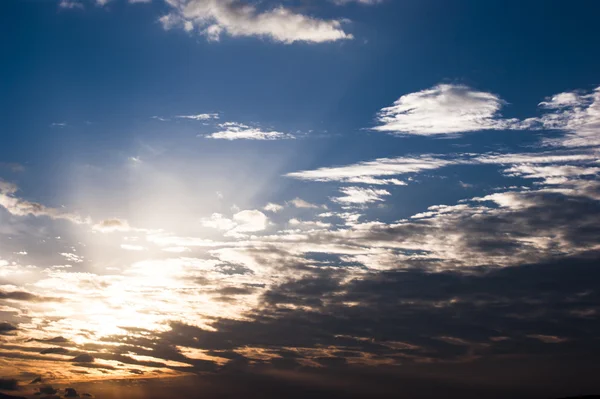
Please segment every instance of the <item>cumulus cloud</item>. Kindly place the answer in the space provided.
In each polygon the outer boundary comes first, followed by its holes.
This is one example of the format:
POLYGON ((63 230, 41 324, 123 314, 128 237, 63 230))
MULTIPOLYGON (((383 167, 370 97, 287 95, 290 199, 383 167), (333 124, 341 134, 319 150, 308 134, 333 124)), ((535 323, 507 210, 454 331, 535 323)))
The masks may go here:
POLYGON ((352 39, 352 35, 347 33, 342 29, 342 20, 325 20, 296 12, 281 5, 264 10, 248 2, 237 0, 167 0, 167 4, 172 7, 172 11, 160 19, 165 29, 180 27, 187 31, 197 30, 210 40, 217 41, 224 34, 234 37, 247 36, 253 36, 267 38, 274 41, 288 44, 296 42, 309 42, 318 43, 352 39))
POLYGON ((512 119, 502 119, 499 113, 506 102, 496 95, 488 92, 477 91, 465 85, 447 84, 440 84, 429 89, 401 96, 392 106, 384 108, 378 113, 377 118, 378 125, 373 130, 397 134, 428 135, 454 134, 468 132, 487 130, 499 130, 522 129, 526 127, 527 123, 512 119))
POLYGON ((256 127, 251 127, 244 124, 232 122, 227 122, 219 125, 223 130, 209 134, 203 137, 214 139, 237 140, 272 140, 291 139, 295 137, 289 134, 276 131, 266 131, 256 127))
POLYGON ((263 213, 257 210, 245 210, 235 214, 233 217, 233 221, 237 223, 236 227, 229 231, 230 234, 242 233, 255 232, 265 230, 268 224, 268 217, 263 213))
POLYGON ((206 218, 201 220, 201 224, 206 227, 222 230, 229 230, 235 227, 236 223, 232 220, 219 213, 213 213, 210 218, 206 218))

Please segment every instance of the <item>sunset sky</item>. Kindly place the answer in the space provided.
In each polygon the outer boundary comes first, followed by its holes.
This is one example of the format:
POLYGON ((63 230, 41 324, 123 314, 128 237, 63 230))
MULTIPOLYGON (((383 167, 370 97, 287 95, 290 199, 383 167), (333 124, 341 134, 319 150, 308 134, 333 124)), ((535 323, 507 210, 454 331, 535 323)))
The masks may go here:
POLYGON ((230 397, 375 397, 436 398, 453 391, 465 397, 549 398, 600 392, 592 370, 600 359, 600 3, 594 1, 512 0, 2 0, 0 12, 0 393, 24 397, 74 397, 121 398, 230 397))

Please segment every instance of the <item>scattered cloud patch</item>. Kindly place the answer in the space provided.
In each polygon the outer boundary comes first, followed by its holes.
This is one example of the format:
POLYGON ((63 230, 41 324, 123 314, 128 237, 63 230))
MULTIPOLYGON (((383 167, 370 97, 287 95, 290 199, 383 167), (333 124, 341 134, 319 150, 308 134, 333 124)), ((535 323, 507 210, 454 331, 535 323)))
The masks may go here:
POLYGON ((228 122, 218 125, 223 130, 210 134, 203 136, 212 139, 237 140, 271 140, 294 139, 293 135, 276 131, 266 131, 256 127, 251 127, 244 124, 232 122, 228 122))
POLYGON ((326 20, 311 16, 302 14, 281 5, 265 10, 259 8, 252 3, 236 0, 170 0, 166 3, 172 7, 172 11, 159 19, 163 26, 167 30, 175 27, 179 27, 189 32, 196 30, 210 41, 219 41, 222 35, 228 35, 232 37, 260 37, 287 44, 298 42, 305 42, 320 43, 351 39, 353 35, 346 33, 343 29, 341 20, 326 20))
POLYGON ((383 197, 391 195, 391 193, 386 190, 380 189, 365 188, 357 187, 347 187, 339 189, 344 195, 344 196, 331 199, 335 202, 343 204, 366 204, 380 201, 384 201, 383 197))
POLYGON ((119 232, 126 232, 131 230, 129 223, 125 220, 114 218, 112 219, 106 219, 92 226, 92 230, 104 233, 119 232))
POLYGON ((279 212, 285 208, 281 205, 274 203, 268 203, 263 209, 266 211, 275 213, 279 212))
POLYGON ((429 89, 401 96, 392 106, 384 108, 379 112, 376 119, 379 124, 373 130, 395 134, 428 135, 456 134, 460 133, 487 130, 504 130, 523 129, 525 124, 515 119, 502 119, 499 113, 506 102, 496 95, 492 93, 477 91, 465 85, 447 84, 440 84, 429 89))
POLYGON ((181 119, 186 119, 198 121, 204 121, 214 119, 219 119, 219 114, 217 113, 201 113, 203 114, 189 115, 180 115, 175 117, 181 119))

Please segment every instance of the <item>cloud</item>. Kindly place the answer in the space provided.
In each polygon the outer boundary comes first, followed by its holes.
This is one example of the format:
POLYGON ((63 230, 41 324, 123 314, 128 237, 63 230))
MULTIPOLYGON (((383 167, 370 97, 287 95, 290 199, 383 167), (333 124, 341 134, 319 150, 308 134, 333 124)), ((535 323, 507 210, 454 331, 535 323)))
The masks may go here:
POLYGON ((228 232, 228 233, 232 234, 254 232, 265 230, 268 224, 268 217, 263 213, 257 210, 245 210, 235 214, 233 217, 233 221, 237 223, 237 226, 228 232))
POLYGON ((373 161, 367 161, 345 166, 331 167, 325 167, 314 170, 309 170, 289 173, 285 176, 303 180, 324 182, 333 181, 348 183, 356 183, 363 182, 366 184, 388 184, 403 185, 402 182, 396 179, 376 179, 382 176, 390 176, 407 174, 436 169, 462 162, 459 158, 450 160, 427 155, 416 157, 380 158, 373 161))
POLYGON ((281 205, 273 203, 268 203, 263 209, 266 211, 275 213, 279 212, 285 208, 281 205))
POLYGON ((65 257, 68 261, 76 263, 80 263, 83 262, 83 257, 76 254, 70 253, 60 253, 61 256, 65 257))
POLYGON ((487 130, 502 130, 525 129, 527 123, 512 119, 501 119, 499 111, 507 103, 496 95, 492 93, 477 91, 467 86, 452 84, 440 84, 429 89, 401 96, 392 106, 384 108, 379 112, 376 119, 380 124, 372 130, 397 134, 428 135, 456 134, 460 133, 487 130))
POLYGON ((202 113, 204 114, 188 115, 180 115, 175 117, 177 118, 184 119, 188 119, 197 121, 201 121, 213 119, 219 119, 219 114, 217 113, 202 113))
POLYGON ((342 28, 342 20, 325 20, 295 12, 281 5, 265 10, 259 9, 254 4, 237 0, 168 0, 167 4, 172 7, 172 11, 160 19, 165 29, 180 27, 187 31, 197 30, 210 40, 218 41, 223 34, 234 37, 251 36, 267 38, 277 42, 289 44, 296 42, 309 42, 318 43, 352 39, 352 35, 345 32, 342 28))
POLYGON ((27 216, 29 215, 37 217, 45 216, 54 219, 63 219, 68 220, 76 224, 81 224, 88 223, 88 221, 75 214, 61 211, 61 210, 55 208, 47 207, 41 204, 21 199, 15 196, 18 190, 17 185, 0 180, 0 206, 4 207, 10 214, 17 216, 27 216))
POLYGON ((600 146, 600 86, 589 93, 581 92, 577 91, 560 93, 549 98, 539 104, 541 109, 550 111, 540 117, 538 120, 543 129, 553 129, 565 131, 567 132, 566 136, 556 139, 548 139, 544 142, 551 145, 570 147, 577 147, 600 146))
POLYGON ((76 363, 91 363, 95 361, 95 359, 92 355, 88 354, 81 354, 71 359, 71 362, 76 363))
POLYGON ((144 246, 127 244, 121 244, 120 247, 125 250, 132 251, 143 251, 147 249, 144 246))
POLYGON ((374 202, 383 201, 383 197, 391 195, 387 190, 355 187, 346 187, 339 190, 345 195, 341 197, 338 197, 331 199, 335 202, 343 204, 365 204, 374 202))
POLYGON ((286 202, 289 204, 297 208, 306 209, 316 209, 321 208, 321 206, 308 202, 298 197, 286 202))
POLYGON ((61 0, 59 4, 59 8, 68 9, 83 9, 83 4, 77 0, 61 0))
POLYGON ((244 124, 232 122, 228 122, 219 125, 223 130, 203 136, 212 139, 239 140, 273 140, 292 139, 295 137, 289 134, 276 131, 265 131, 259 128, 251 127, 244 124))
POLYGON ((11 324, 6 322, 0 322, 0 335, 7 335, 12 333, 18 330, 18 328, 11 324))
POLYGON ((213 213, 210 218, 206 218, 201 220, 203 226, 226 231, 225 235, 230 236, 237 236, 244 233, 255 232, 265 230, 268 224, 268 218, 265 214, 258 210, 244 210, 237 213, 230 219, 219 213, 213 213))
POLYGON ((234 228, 237 224, 232 220, 219 213, 213 213, 210 218, 206 218, 201 220, 201 224, 206 227, 222 230, 230 230, 234 228))
POLYGON ((7 390, 11 391, 20 389, 19 388, 18 380, 14 379, 10 379, 0 378, 0 390, 7 390))
POLYGON ((34 294, 28 292, 22 291, 14 291, 8 292, 0 290, 0 300, 8 300, 21 301, 38 302, 47 301, 51 298, 40 297, 34 294))
POLYGON ((118 219, 115 218, 103 220, 98 223, 93 225, 92 230, 104 233, 119 232, 126 232, 131 230, 129 223, 125 220, 118 219))
POLYGON ((344 5, 348 4, 355 3, 363 5, 373 5, 378 4, 383 2, 385 0, 331 0, 334 4, 339 5, 344 5))

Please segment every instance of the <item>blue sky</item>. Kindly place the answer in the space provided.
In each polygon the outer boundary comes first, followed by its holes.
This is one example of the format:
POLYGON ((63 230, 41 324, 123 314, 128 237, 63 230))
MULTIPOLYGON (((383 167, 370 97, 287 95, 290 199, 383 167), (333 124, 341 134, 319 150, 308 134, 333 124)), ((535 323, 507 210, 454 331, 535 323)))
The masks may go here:
POLYGON ((600 307, 595 286, 600 276, 592 265, 600 248, 600 161, 600 54, 597 50, 599 5, 591 1, 453 1, 333 0, 329 1, 145 0, 8 0, 1 5, 0 122, 0 313, 7 322, 0 324, 0 378, 23 382, 33 375, 55 384, 159 374, 170 377, 220 371, 243 357, 249 369, 279 368, 277 359, 289 360, 295 373, 310 373, 323 369, 339 378, 337 364, 403 374, 405 362, 474 366, 476 361, 495 363, 504 353, 536 363, 586 353, 591 362, 599 352, 594 331, 600 307), (315 317, 305 339, 275 339, 282 327, 315 317), (331 315, 353 313, 356 323, 347 324, 331 315), (448 321, 458 314, 468 315, 459 324, 448 321), (414 323, 412 335, 397 326, 414 323), (40 354, 51 343, 63 349, 40 354), (414 314, 432 317, 428 324, 414 314))

